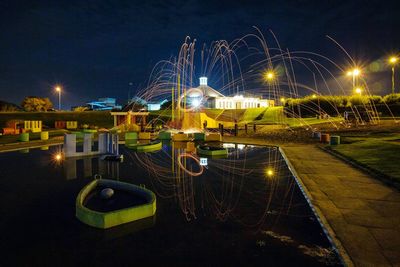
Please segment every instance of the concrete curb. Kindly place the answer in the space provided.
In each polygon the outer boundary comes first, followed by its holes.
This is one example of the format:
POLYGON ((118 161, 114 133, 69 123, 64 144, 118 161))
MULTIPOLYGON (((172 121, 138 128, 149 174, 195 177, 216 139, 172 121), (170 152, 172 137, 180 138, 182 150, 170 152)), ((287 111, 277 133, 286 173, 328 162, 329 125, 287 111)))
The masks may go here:
POLYGON ((330 225, 320 209, 312 203, 314 199, 306 187, 285 153, 282 147, 279 147, 279 150, 293 176, 294 176, 295 180, 312 210, 319 222, 328 239, 339 256, 343 264, 350 267, 355 266, 349 255, 343 246, 339 239, 336 238, 336 234, 330 225))

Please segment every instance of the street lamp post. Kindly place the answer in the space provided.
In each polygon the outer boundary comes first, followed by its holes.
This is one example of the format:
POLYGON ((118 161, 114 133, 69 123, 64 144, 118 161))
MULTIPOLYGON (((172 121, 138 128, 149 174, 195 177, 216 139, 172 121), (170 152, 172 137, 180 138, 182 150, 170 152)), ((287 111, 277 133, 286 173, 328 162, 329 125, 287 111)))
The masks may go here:
POLYGON ((60 112, 61 109, 61 88, 60 86, 56 86, 55 90, 58 92, 58 108, 60 112))
POLYGON ((396 93, 395 92, 395 66, 398 60, 398 58, 393 56, 389 60, 389 62, 392 66, 392 94, 396 93))
POLYGON ((358 84, 357 82, 356 84, 356 77, 360 75, 361 71, 359 70, 361 69, 355 68, 354 69, 347 72, 347 76, 352 76, 352 89, 355 90, 355 89, 358 84))
POLYGON ((274 81, 276 77, 275 72, 273 70, 269 70, 264 73, 264 79, 267 83, 268 81, 268 89, 269 99, 271 99, 271 85, 274 81))

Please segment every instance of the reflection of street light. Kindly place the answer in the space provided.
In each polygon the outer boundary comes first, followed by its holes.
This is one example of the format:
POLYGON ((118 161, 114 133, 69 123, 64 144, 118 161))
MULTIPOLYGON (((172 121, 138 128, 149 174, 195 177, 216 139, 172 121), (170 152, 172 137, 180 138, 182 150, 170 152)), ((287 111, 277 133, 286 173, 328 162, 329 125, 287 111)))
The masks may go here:
POLYGON ((362 89, 358 87, 358 88, 355 89, 355 92, 361 96, 362 92, 362 89))
POLYGON ((274 174, 274 173, 273 169, 269 168, 266 170, 266 174, 268 177, 272 177, 274 174))
POLYGON ((392 66, 392 94, 394 94, 395 90, 395 83, 394 78, 395 70, 395 66, 398 61, 398 58, 394 56, 389 59, 389 62, 392 66))
POLYGON ((59 104, 58 107, 59 105, 58 109, 61 110, 61 88, 60 86, 56 86, 55 89, 58 93, 58 99, 59 104))

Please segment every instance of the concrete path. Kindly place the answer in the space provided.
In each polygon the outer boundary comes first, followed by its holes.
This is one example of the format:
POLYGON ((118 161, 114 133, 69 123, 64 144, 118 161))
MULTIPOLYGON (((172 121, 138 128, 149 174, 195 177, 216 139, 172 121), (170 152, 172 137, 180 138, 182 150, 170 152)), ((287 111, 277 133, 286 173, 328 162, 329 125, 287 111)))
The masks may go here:
POLYGON ((283 146, 282 149, 305 187, 310 200, 324 222, 338 244, 339 248, 343 247, 355 266, 400 266, 400 192, 385 185, 379 181, 350 166, 346 163, 323 151, 314 145, 293 145, 283 146))

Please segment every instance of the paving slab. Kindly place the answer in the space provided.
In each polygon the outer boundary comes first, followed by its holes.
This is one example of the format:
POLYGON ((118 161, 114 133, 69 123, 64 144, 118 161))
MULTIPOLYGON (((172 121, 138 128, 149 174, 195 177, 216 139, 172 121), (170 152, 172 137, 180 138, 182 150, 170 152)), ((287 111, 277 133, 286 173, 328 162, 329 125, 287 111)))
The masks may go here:
POLYGON ((298 177, 307 189, 311 203, 325 220, 333 232, 331 233, 344 249, 355 266, 400 266, 400 224, 400 192, 382 183, 378 180, 366 174, 343 161, 323 151, 314 145, 297 144, 281 147, 287 158, 297 173, 298 177))

